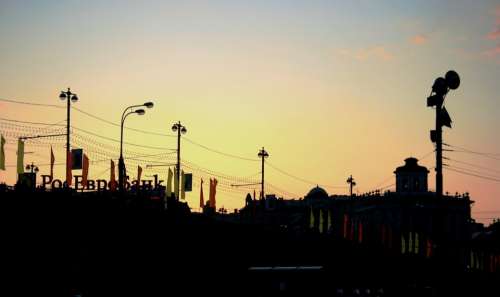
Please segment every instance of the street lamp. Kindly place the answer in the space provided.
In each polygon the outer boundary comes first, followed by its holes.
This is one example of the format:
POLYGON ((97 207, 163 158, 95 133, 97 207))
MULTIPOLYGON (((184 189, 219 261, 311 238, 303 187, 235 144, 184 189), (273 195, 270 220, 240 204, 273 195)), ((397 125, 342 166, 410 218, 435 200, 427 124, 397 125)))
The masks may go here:
MULTIPOLYGON (((172 132, 177 132, 177 155, 176 174, 178 183, 180 183, 180 142, 181 134, 185 134, 188 132, 187 131, 186 127, 182 125, 180 121, 178 123, 174 123, 172 127, 172 132)), ((179 187, 176 188, 176 193, 175 193, 177 200, 179 197, 179 187)))
POLYGON ((153 102, 146 102, 141 105, 133 105, 128 107, 123 111, 121 119, 121 125, 120 148, 120 154, 118 167, 119 181, 119 189, 123 194, 124 188, 124 184, 125 180, 124 179, 126 175, 125 166, 123 156, 123 133, 124 123, 127 116, 131 114, 144 115, 146 110, 142 109, 133 109, 139 107, 143 107, 151 108, 154 106, 153 102))
POLYGON ((39 168, 32 163, 31 164, 27 164, 26 166, 26 170, 28 170, 32 173, 38 173, 39 169, 39 168))
POLYGON ((72 169, 70 167, 69 169, 70 148, 70 112, 71 102, 76 103, 78 100, 77 94, 74 93, 70 91, 70 88, 68 88, 67 91, 61 91, 59 98, 62 100, 66 100, 67 102, 67 126, 66 137, 67 135, 66 144, 66 176, 68 176, 68 171, 72 169))

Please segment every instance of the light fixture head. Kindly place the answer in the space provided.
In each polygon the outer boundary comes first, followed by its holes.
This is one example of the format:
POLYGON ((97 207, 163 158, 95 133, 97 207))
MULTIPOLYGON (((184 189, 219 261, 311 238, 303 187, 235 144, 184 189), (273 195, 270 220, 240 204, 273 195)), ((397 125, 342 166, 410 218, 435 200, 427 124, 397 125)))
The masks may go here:
POLYGON ((458 74, 458 73, 453 70, 451 70, 446 73, 445 78, 447 84, 450 89, 454 90, 458 88, 460 84, 460 78, 458 74))
POLYGON ((186 126, 185 128, 184 125, 181 129, 181 133, 184 134, 188 133, 187 132, 186 126))
POLYGON ((145 107, 149 108, 153 108, 154 107, 154 103, 152 102, 147 102, 143 104, 145 107))
POLYGON ((61 100, 65 100, 67 97, 65 92, 61 92, 61 95, 60 93, 59 97, 61 100))
POLYGON ((135 110, 135 114, 136 113, 139 115, 144 115, 145 114, 145 110, 143 109, 137 109, 139 110, 135 110))
POLYGON ((71 101, 73 102, 77 102, 78 100, 78 98, 76 94, 73 94, 71 97, 71 101))
POLYGON ((178 129, 177 124, 174 124, 172 127, 172 131, 175 132, 177 132, 178 129))

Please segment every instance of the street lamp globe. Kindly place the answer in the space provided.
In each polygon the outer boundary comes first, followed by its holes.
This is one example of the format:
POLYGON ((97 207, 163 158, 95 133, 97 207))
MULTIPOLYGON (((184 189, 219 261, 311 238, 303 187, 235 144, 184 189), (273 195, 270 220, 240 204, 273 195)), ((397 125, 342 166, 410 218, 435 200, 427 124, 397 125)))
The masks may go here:
POLYGON ((181 133, 184 134, 188 133, 187 132, 187 129, 184 127, 181 128, 181 133))
POLYGON ((153 102, 147 102, 143 104, 145 107, 149 108, 153 108, 154 104, 153 102))
POLYGON ((143 109, 139 109, 134 112, 137 113, 139 115, 144 115, 145 114, 145 110, 143 109))
POLYGON ((172 127, 172 131, 175 132, 177 132, 178 129, 177 124, 174 124, 172 127))
POLYGON ((62 91, 59 97, 61 100, 65 100, 67 97, 65 93, 63 92, 62 91))
POLYGON ((73 102, 77 102, 78 100, 78 98, 76 94, 73 94, 71 97, 71 101, 73 102))

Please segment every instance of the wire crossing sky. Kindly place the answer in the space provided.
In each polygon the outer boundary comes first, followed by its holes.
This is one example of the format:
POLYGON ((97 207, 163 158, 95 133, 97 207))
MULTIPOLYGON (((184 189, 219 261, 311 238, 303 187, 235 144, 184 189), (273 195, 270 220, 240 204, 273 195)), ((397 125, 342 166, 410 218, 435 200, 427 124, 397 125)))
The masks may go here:
MULTIPOLYGON (((350 174, 356 179, 355 191, 360 193, 392 186, 394 169, 410 156, 422 157, 421 163, 430 169, 435 166, 432 154, 424 158, 434 148, 428 136, 434 124, 434 112, 425 105, 434 79, 452 69, 459 73, 462 85, 446 98, 446 107, 453 121, 451 129, 444 129, 445 155, 444 191, 469 193, 475 202, 473 209, 479 220, 484 211, 500 209, 500 173, 500 140, 497 136, 500 123, 498 80, 500 73, 500 3, 495 1, 212 1, 6 1, 0 2, 0 119, 0 132, 6 136, 7 164, 15 164, 15 138, 24 133, 64 132, 65 103, 58 98, 60 91, 69 88, 78 94, 79 101, 72 106, 72 144, 88 150, 91 161, 118 157, 121 113, 126 106, 152 101, 156 105, 143 116, 128 117, 124 137, 129 172, 149 163, 168 163, 175 159, 176 138, 169 128, 179 119, 189 130, 182 141, 182 159, 194 174, 195 189, 187 198, 192 208, 198 205, 199 179, 216 173, 227 178, 219 184, 227 193, 220 192, 217 204, 230 209, 243 206, 245 193, 253 193, 254 188, 233 188, 230 179, 258 180, 260 168, 257 153, 263 146, 269 154, 266 178, 271 190, 286 196, 304 196, 314 184, 324 185, 329 194, 347 194, 350 174)), ((25 162, 49 163, 50 143, 54 148, 57 163, 63 162, 64 136, 27 142, 25 162)), ((91 163, 90 174, 108 175, 107 162, 91 163)), ((0 181, 14 182, 16 173, 10 168, 0 172, 0 181)), ((146 168, 145 175, 165 174, 166 167, 146 168)), ((434 188, 434 171, 430 170, 430 187, 434 188)), ((60 165, 55 174, 64 175, 60 165)), ((43 175, 49 167, 41 167, 43 175)))

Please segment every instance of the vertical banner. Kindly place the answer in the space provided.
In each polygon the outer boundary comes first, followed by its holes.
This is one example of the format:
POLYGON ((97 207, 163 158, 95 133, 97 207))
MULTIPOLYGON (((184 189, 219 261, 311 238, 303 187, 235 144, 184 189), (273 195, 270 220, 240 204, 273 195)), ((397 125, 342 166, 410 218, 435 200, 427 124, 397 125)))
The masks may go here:
POLYGON ((66 174, 66 181, 67 187, 70 187, 72 184, 72 153, 70 152, 67 153, 66 174))
POLYGON ((87 185, 88 176, 89 170, 89 159, 86 154, 83 154, 82 174, 82 185, 84 189, 87 185))
POLYGON ((5 138, 2 136, 4 135, 0 135, 0 170, 5 170, 5 153, 4 146, 6 142, 5 138))
POLYGON ((50 156, 50 181, 54 180, 53 179, 53 172, 55 160, 55 158, 52 147, 51 145, 50 156))
POLYGON ((137 189, 139 189, 140 184, 141 180, 142 170, 143 170, 141 166, 138 165, 137 181, 137 189))
POLYGON ((321 209, 319 209, 319 232, 321 235, 324 231, 324 225, 323 210, 321 209))
POLYGON ((185 192, 185 180, 186 182, 185 174, 183 170, 181 170, 181 179, 182 179, 180 187, 180 193, 181 193, 180 195, 182 200, 185 200, 186 197, 185 192))
POLYGON ((17 173, 20 174, 24 173, 24 142, 20 139, 18 140, 17 159, 17 173))
POLYGON ((117 184, 115 174, 115 164, 113 160, 111 160, 110 165, 110 179, 109 186, 110 190, 115 191, 117 186, 117 184))
POLYGON ((309 219, 309 227, 310 229, 314 229, 315 222, 314 219, 314 214, 312 206, 311 206, 310 210, 309 219))
POLYGON ((170 167, 168 169, 167 185, 166 188, 166 192, 167 198, 171 197, 172 193, 172 181, 173 173, 170 167))
POLYGON ((201 177, 200 186, 200 208, 203 209, 204 205, 204 201, 203 186, 203 180, 201 177))

